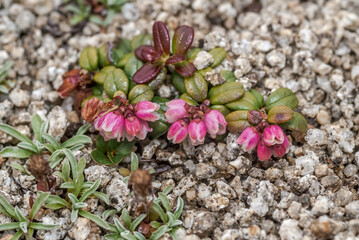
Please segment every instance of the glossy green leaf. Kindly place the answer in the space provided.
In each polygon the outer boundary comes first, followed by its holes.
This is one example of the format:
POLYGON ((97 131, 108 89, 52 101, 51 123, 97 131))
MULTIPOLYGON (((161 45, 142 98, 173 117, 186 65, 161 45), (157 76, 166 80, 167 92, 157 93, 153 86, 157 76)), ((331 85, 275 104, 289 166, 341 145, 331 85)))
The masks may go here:
POLYGON ((106 165, 113 165, 114 163, 102 152, 98 150, 93 150, 91 153, 91 155, 92 159, 98 163, 106 165))
POLYGON ((238 110, 240 111, 235 111, 231 113, 226 116, 227 125, 227 129, 231 132, 240 132, 244 131, 247 127, 251 126, 247 119, 247 115, 248 111, 242 110, 238 110))
POLYGON ((191 96, 188 95, 190 94, 185 93, 181 95, 180 98, 181 99, 186 101, 187 103, 188 104, 192 106, 194 106, 198 105, 198 101, 197 103, 191 96))
POLYGON ((280 126, 287 129, 294 131, 298 131, 304 133, 307 131, 307 127, 308 125, 306 119, 300 114, 296 112, 294 112, 294 116, 293 119, 288 122, 280 124, 278 125, 280 126))
POLYGON ((162 67, 161 72, 160 70, 159 74, 156 76, 157 77, 148 83, 147 84, 152 90, 156 90, 160 88, 160 87, 163 83, 164 82, 167 75, 167 69, 166 67, 162 67))
POLYGON ((260 94, 257 90, 253 89, 250 89, 250 91, 248 91, 254 95, 256 99, 259 104, 259 106, 258 104, 259 108, 263 107, 264 103, 264 99, 262 95, 263 94, 260 94))
POLYGON ((149 136, 153 139, 154 139, 158 138, 164 134, 168 132, 169 127, 166 122, 167 121, 162 120, 158 120, 154 122, 148 122, 150 128, 152 128, 152 132, 149 133, 149 136))
POLYGON ((267 120, 269 123, 276 124, 284 123, 290 121, 294 116, 294 112, 290 107, 282 105, 283 106, 276 105, 278 106, 273 107, 268 113, 268 118, 267 120))
POLYGON ((223 116, 227 116, 231 111, 226 107, 223 105, 213 105, 209 107, 212 109, 213 109, 217 110, 221 112, 223 116))
POLYGON ((214 87, 211 88, 208 94, 208 96, 210 100, 212 105, 221 104, 225 104, 233 102, 239 99, 243 96, 245 91, 244 92, 243 85, 239 82, 230 82, 214 87))
POLYGON ((217 47, 215 48, 210 50, 209 53, 213 56, 214 60, 210 67, 213 68, 214 68, 222 63, 222 62, 226 57, 227 52, 222 48, 221 47, 217 47))
POLYGON ((184 81, 184 77, 180 75, 180 74, 175 71, 175 72, 172 73, 171 78, 172 83, 179 92, 180 90, 180 93, 185 93, 186 91, 186 89, 184 81))
POLYGON ((116 67, 123 68, 124 68, 127 62, 129 62, 129 60, 135 55, 132 53, 128 53, 126 54, 120 59, 116 65, 116 67))
POLYGON ((220 71, 220 76, 229 83, 230 82, 235 82, 236 80, 236 78, 233 72, 229 70, 224 70, 220 71))
POLYGON ((87 48, 83 49, 80 55, 79 62, 81 68, 85 69, 91 72, 92 72, 98 69, 98 61, 99 61, 98 57, 98 53, 96 48, 91 46, 89 47, 85 47, 87 48))
POLYGON ((285 105, 293 109, 297 107, 299 102, 297 98, 291 90, 287 88, 280 88, 271 93, 270 95, 267 99, 266 102, 265 107, 266 105, 266 110, 268 111, 275 106, 281 105, 285 105))
POLYGON ((109 57, 109 51, 111 51, 110 47, 111 45, 111 43, 110 42, 106 42, 102 44, 100 48, 97 49, 98 53, 98 62, 101 67, 105 67, 111 65, 111 63, 108 57, 109 57))
POLYGON ((131 80, 132 80, 133 75, 144 65, 143 62, 136 58, 136 57, 133 53, 127 60, 127 61, 124 67, 124 72, 125 72, 127 77, 131 80))
POLYGON ((122 69, 116 68, 111 71, 107 72, 103 83, 104 85, 104 90, 108 96, 113 97, 114 93, 118 91, 122 91, 126 94, 128 93, 129 85, 129 81, 125 73, 122 69))
POLYGON ((196 72, 193 76, 185 78, 185 85, 187 94, 196 101, 199 102, 205 101, 207 97, 208 87, 207 81, 199 74, 197 73, 196 72))
POLYGON ((148 34, 141 34, 133 37, 130 43, 132 52, 133 51, 136 50, 139 46, 144 45, 151 45, 152 40, 152 36, 148 34))
POLYGON ((261 106, 256 97, 251 93, 247 91, 245 91, 244 94, 239 100, 226 104, 226 108, 227 107, 232 110, 258 110, 262 107, 261 106))
POLYGON ((137 85, 129 92, 128 96, 128 100, 129 100, 131 104, 135 104, 142 101, 151 101, 154 95, 154 93, 152 89, 148 86, 143 84, 139 84, 141 85, 137 85))
POLYGON ((187 54, 187 57, 188 61, 193 62, 195 58, 196 58, 198 53, 203 50, 199 48, 192 48, 194 49, 190 49, 187 54))

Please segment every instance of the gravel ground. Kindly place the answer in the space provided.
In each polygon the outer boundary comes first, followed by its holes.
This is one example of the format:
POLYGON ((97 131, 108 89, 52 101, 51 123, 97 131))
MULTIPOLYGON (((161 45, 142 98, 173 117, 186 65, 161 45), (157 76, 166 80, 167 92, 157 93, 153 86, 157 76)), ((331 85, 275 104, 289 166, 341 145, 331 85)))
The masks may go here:
MULTIPOLYGON (((50 122, 50 134, 60 140, 69 138, 81 124, 80 115, 73 110, 73 98, 61 100, 55 90, 61 85, 63 73, 76 66, 80 50, 89 45, 97 46, 106 41, 113 41, 121 37, 130 38, 138 33, 151 32, 152 22, 159 19, 167 24, 171 33, 180 25, 187 24, 195 29, 195 45, 207 50, 219 45, 228 51, 227 58, 219 68, 234 71, 236 77, 246 88, 257 87, 267 96, 271 91, 281 87, 290 88, 299 99, 299 110, 308 120, 310 128, 304 138, 297 137, 288 154, 283 158, 261 163, 254 156, 243 152, 235 142, 238 135, 230 134, 223 142, 209 142, 196 148, 183 144, 176 146, 170 144, 164 137, 153 141, 145 141, 137 145, 137 154, 147 160, 154 160, 145 164, 170 166, 169 170, 155 177, 154 188, 159 191, 172 183, 175 187, 170 197, 182 196, 186 202, 182 216, 183 230, 178 232, 180 240, 215 239, 225 240, 234 239, 359 239, 359 199, 358 194, 359 174, 359 0, 319 0, 315 1, 263 0, 259 3, 254 3, 250 0, 225 1, 221 0, 139 0, 126 4, 126 10, 116 15, 114 23, 104 29, 90 22, 80 32, 72 28, 60 5, 61 0, 1 0, 0 5, 0 66, 8 59, 12 59, 15 63, 7 78, 17 80, 16 86, 8 95, 0 94, 0 121, 16 126, 21 133, 31 137, 30 124, 31 116, 36 113, 50 122)), ((85 174, 87 180, 102 179, 101 190, 110 196, 111 206, 119 210, 129 201, 129 189, 121 180, 119 168, 129 163, 127 158, 120 166, 112 167, 96 165, 89 155, 91 149, 84 149, 75 154, 85 156, 88 162, 85 174)), ((61 223, 61 228, 53 231, 38 231, 35 239, 101 239, 104 234, 102 230, 85 218, 80 218, 72 225, 70 221, 69 210, 64 209, 57 213, 51 212, 45 214, 42 219, 45 223, 61 223)), ((0 192, 11 204, 27 210, 28 200, 36 188, 36 183, 15 169, 10 168, 10 164, 16 162, 21 163, 20 159, 0 159, 0 192)), ((105 210, 105 204, 91 199, 89 212, 100 213, 105 210)), ((0 148, 14 143, 14 139, 0 131, 0 148)), ((174 95, 173 88, 168 81, 157 93, 164 96, 174 95)), ((0 224, 10 222, 9 218, 0 214, 0 224)), ((1 239, 8 239, 5 233, 1 239)))

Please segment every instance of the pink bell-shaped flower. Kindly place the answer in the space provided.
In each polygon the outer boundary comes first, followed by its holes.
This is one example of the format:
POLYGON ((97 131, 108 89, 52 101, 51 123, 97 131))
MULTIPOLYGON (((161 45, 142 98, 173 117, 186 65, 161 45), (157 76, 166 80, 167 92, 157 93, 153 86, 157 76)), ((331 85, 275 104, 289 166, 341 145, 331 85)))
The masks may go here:
POLYGON ((144 140, 146 137, 148 133, 148 132, 152 132, 152 130, 149 126, 147 122, 148 121, 141 120, 140 118, 140 132, 135 136, 140 140, 144 140))
POLYGON ((102 136, 103 136, 105 141, 109 141, 108 140, 117 138, 120 134, 122 137, 124 130, 124 118, 122 114, 118 112, 109 112, 102 116, 97 117, 94 122, 94 125, 95 129, 99 131, 102 136))
POLYGON ((172 123, 176 122, 176 121, 188 116, 188 105, 184 100, 180 99, 175 99, 166 103, 167 109, 165 113, 165 115, 167 122, 172 123))
POLYGON ((200 119, 193 119, 190 123, 188 129, 189 133, 189 137, 193 146, 196 146, 204 143, 205 137, 207 132, 207 128, 205 122, 200 119))
POLYGON ((284 140, 282 144, 277 144, 273 146, 274 156, 281 157, 283 157, 288 151, 290 147, 290 144, 288 139, 286 135, 284 135, 284 140))
POLYGON ((258 131, 255 127, 249 127, 245 129, 238 138, 236 142, 241 145, 243 150, 247 152, 251 152, 256 148, 261 137, 259 132, 258 131))
POLYGON ((210 110, 209 112, 205 114, 205 118, 204 119, 207 130, 211 137, 214 138, 218 135, 221 135, 225 133, 226 131, 226 127, 227 123, 224 117, 220 111, 216 110, 210 110))
POLYGON ((139 134, 141 130, 141 126, 140 121, 136 116, 130 116, 125 119, 125 125, 126 133, 126 137, 128 141, 132 141, 133 140, 135 136, 139 134))
POLYGON ((278 144, 282 144, 284 141, 284 137, 285 135, 282 129, 277 125, 268 125, 263 131, 262 137, 264 144, 266 144, 268 146, 272 146, 278 144))
POLYGON ((257 155, 260 161, 266 161, 270 159, 273 153, 273 148, 265 145, 263 140, 260 140, 258 145, 257 148, 257 155))
POLYGON ((167 136, 168 140, 172 140, 173 143, 177 144, 182 142, 187 138, 188 134, 188 125, 185 121, 181 120, 177 120, 179 121, 174 122, 169 129, 168 132, 167 136))
POLYGON ((135 115, 139 118, 146 121, 151 121, 151 122, 155 121, 159 119, 159 115, 156 111, 161 107, 158 104, 150 102, 151 101, 144 101, 137 103, 134 108, 135 115))

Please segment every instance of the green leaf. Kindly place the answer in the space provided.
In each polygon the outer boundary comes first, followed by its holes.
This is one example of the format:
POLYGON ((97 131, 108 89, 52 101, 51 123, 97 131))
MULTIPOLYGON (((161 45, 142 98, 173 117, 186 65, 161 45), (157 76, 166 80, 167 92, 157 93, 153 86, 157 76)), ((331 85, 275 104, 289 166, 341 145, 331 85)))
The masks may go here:
POLYGON ((247 91, 245 91, 244 95, 240 99, 229 103, 225 105, 227 107, 232 110, 258 110, 262 107, 255 96, 251 93, 247 91))
POLYGON ((99 186, 101 182, 101 179, 98 179, 87 191, 83 194, 79 200, 80 202, 84 202, 92 193, 96 191, 99 186))
POLYGON ((152 234, 150 238, 150 240, 157 240, 161 238, 168 230, 168 229, 167 225, 163 225, 154 232, 152 234))
POLYGON ((231 112, 228 108, 223 105, 213 105, 209 107, 212 109, 217 110, 221 112, 224 117, 225 117, 231 112))
POLYGON ((0 155, 3 157, 10 157, 22 159, 30 157, 34 153, 27 150, 16 147, 6 147, 0 151, 0 155))
POLYGON ((154 202, 152 206, 152 208, 160 217, 163 222, 166 223, 168 222, 168 217, 163 210, 160 205, 156 202, 154 202))
POLYGON ((269 123, 276 124, 284 123, 290 121, 294 116, 294 112, 290 107, 283 105, 278 105, 274 107, 268 112, 268 118, 267 120, 269 123))
POLYGON ((19 222, 27 222, 27 219, 26 218, 17 206, 15 206, 15 213, 18 220, 19 218, 19 222))
POLYGON ((180 75, 180 74, 175 71, 175 72, 172 73, 171 78, 172 83, 179 92, 180 90, 180 93, 186 93, 186 89, 184 81, 184 77, 180 75))
POLYGON ((121 91, 126 94, 128 93, 129 87, 129 80, 123 70, 119 68, 115 68, 106 73, 105 76, 103 84, 104 86, 104 90, 108 96, 113 97, 116 91, 121 91))
POLYGON ((117 155, 125 155, 125 156, 131 153, 132 150, 135 143, 134 141, 130 142, 126 140, 123 141, 119 143, 121 144, 116 148, 116 151, 115 149, 117 155))
POLYGON ((87 207, 89 205, 87 203, 79 202, 78 203, 74 203, 76 204, 72 207, 75 209, 79 209, 87 207))
POLYGON ((131 44, 131 50, 134 51, 140 46, 143 45, 149 45, 151 43, 152 37, 151 35, 147 34, 140 34, 133 37, 130 44, 131 44))
POLYGON ((143 65, 142 61, 138 60, 134 54, 132 54, 129 58, 127 62, 124 67, 124 72, 125 72, 127 77, 128 77, 131 81, 133 76, 143 65))
POLYGON ((227 83, 231 82, 235 82, 236 80, 236 78, 233 72, 229 70, 224 70, 220 71, 220 76, 225 80, 226 80, 227 83))
POLYGON ((61 149, 62 148, 58 141, 53 137, 50 135, 46 133, 43 133, 42 136, 57 150, 61 149))
POLYGON ((46 143, 42 145, 51 153, 53 153, 57 150, 51 145, 52 144, 46 143))
POLYGON ((22 134, 14 128, 9 125, 2 123, 0 123, 0 130, 6 133, 6 134, 10 135, 15 138, 22 142, 26 142, 30 144, 34 144, 33 143, 29 138, 22 134))
POLYGON ((46 199, 46 203, 49 204, 58 204, 64 207, 70 207, 70 205, 67 201, 56 195, 51 195, 46 199))
POLYGON ((266 102, 265 107, 266 105, 266 110, 268 111, 275 106, 281 105, 285 105, 293 109, 297 107, 299 102, 297 98, 291 90, 287 88, 280 88, 271 93, 270 95, 267 99, 266 102))
POLYGON ((68 182, 67 181, 69 180, 70 176, 70 165, 68 159, 67 159, 63 162, 62 169, 62 173, 64 177, 64 181, 68 182))
POLYGON ((152 122, 148 122, 149 126, 152 130, 153 131, 149 133, 149 136, 153 139, 154 139, 158 138, 164 134, 168 132, 169 127, 166 122, 165 120, 159 120, 152 122))
POLYGON ((204 101, 207 97, 208 87, 207 82, 200 74, 196 73, 193 76, 185 78, 184 83, 185 83, 186 91, 190 97, 194 99, 195 101, 200 102, 204 101))
POLYGON ((91 124, 86 124, 82 126, 78 129, 78 130, 76 134, 78 136, 84 135, 88 130, 91 126, 91 124))
POLYGON ((92 221, 98 225, 99 226, 107 230, 110 230, 110 227, 108 223, 107 222, 96 215, 90 213, 82 210, 80 208, 79 213, 79 215, 88 219, 92 221))
POLYGON ((26 174, 29 175, 28 171, 24 168, 24 166, 17 163, 13 163, 10 165, 13 169, 14 168, 20 171, 21 171, 21 172, 26 174))
POLYGON ((16 215, 15 212, 15 211, 14 207, 11 206, 1 194, 0 195, 0 205, 2 208, 0 209, 2 213, 3 213, 8 216, 12 217, 17 220, 19 221, 19 220, 16 215))
POLYGON ((145 236, 142 236, 144 235, 139 232, 136 231, 134 232, 133 233, 138 240, 146 240, 145 236))
POLYGON ((241 132, 245 130, 246 128, 251 126, 251 125, 248 121, 248 120, 247 116, 248 112, 247 110, 238 110, 240 111, 235 111, 231 113, 226 116, 227 125, 227 129, 231 132, 241 132))
POLYGON ((72 182, 66 182, 62 184, 61 184, 60 188, 69 189, 74 189, 75 187, 74 183, 72 182))
POLYGON ((174 186, 172 185, 167 186, 163 191, 162 194, 166 196, 173 190, 174 186))
POLYGON ((253 89, 250 89, 249 92, 253 94, 257 100, 257 102, 259 103, 260 109, 264 104, 264 99, 262 95, 263 94, 260 94, 257 90, 253 89))
POLYGON ((41 207, 45 202, 50 195, 50 193, 48 192, 44 193, 40 193, 36 200, 35 201, 30 212, 29 217, 32 220, 41 207))
POLYGON ((91 153, 91 155, 92 159, 98 163, 106 165, 110 165, 114 164, 104 153, 98 150, 93 150, 91 153))
POLYGON ((39 115, 37 114, 36 114, 32 117, 31 122, 32 129, 35 135, 37 140, 40 142, 41 142, 41 126, 43 122, 39 115))
POLYGON ((222 48, 221 47, 217 47, 215 48, 210 50, 209 53, 213 56, 214 60, 210 67, 213 68, 214 68, 222 63, 222 62, 226 57, 227 52, 222 48))
POLYGON ((152 89, 148 86, 143 84, 139 84, 141 85, 137 85, 133 88, 131 90, 128 95, 128 99, 132 105, 142 101, 151 101, 154 95, 154 93, 152 89))
POLYGON ((23 233, 20 228, 13 236, 11 239, 12 240, 18 240, 22 237, 23 233))
POLYGON ((281 126, 283 128, 285 128, 294 131, 298 131, 304 133, 307 131, 307 127, 308 125, 306 119, 300 114, 296 112, 294 112, 294 116, 293 119, 288 122, 280 124, 278 125, 281 126))
POLYGON ((77 173, 78 175, 83 174, 83 172, 86 166, 86 161, 85 157, 82 157, 79 161, 77 167, 77 173))
POLYGON ((43 133, 47 133, 49 127, 49 123, 50 122, 46 121, 42 123, 40 130, 40 140, 39 142, 43 144, 44 142, 45 144, 45 140, 42 135, 43 133))
POLYGON ((127 228, 130 228, 131 224, 131 218, 127 210, 127 209, 124 208, 122 211, 121 218, 122 219, 124 223, 127 228))
POLYGON ((70 151, 67 149, 62 149, 62 151, 65 155, 69 161, 71 166, 71 170, 73 175, 73 180, 75 181, 77 177, 77 162, 74 156, 71 151, 70 151))
MULTIPOLYGON (((82 51, 79 58, 79 63, 81 67, 82 68, 92 72, 98 69, 98 55, 97 50, 95 47, 89 46, 82 50, 82 51)), ((90 20, 92 20, 91 18, 90 20)))
POLYGON ((71 138, 66 141, 61 145, 63 149, 64 148, 68 148, 78 144, 91 144, 92 142, 91 138, 87 136, 83 135, 79 135, 71 138))
POLYGON ((199 104, 189 95, 190 94, 185 93, 181 95, 180 98, 181 99, 187 101, 185 102, 191 106, 195 106, 199 104))
POLYGON ((104 236, 106 240, 121 240, 121 234, 119 233, 113 233, 111 234, 107 234, 104 236))
POLYGON ((139 165, 139 163, 137 155, 133 152, 131 154, 131 172, 133 172, 137 170, 139 165))
POLYGON ((114 219, 114 222, 116 227, 118 231, 118 232, 122 232, 126 231, 126 229, 118 219, 116 219, 118 218, 114 219))
POLYGON ((118 212, 120 212, 115 209, 110 209, 112 210, 107 210, 103 212, 102 217, 105 222, 109 217, 118 213, 118 212))
POLYGON ((181 215, 183 210, 184 204, 184 202, 182 198, 180 197, 178 197, 177 202, 176 208, 174 214, 175 219, 179 219, 179 218, 181 215))
POLYGON ((134 232, 138 225, 146 218, 146 214, 142 214, 136 218, 131 224, 129 228, 130 231, 133 232, 134 232))
POLYGON ((167 197, 163 193, 159 193, 159 198, 162 204, 166 211, 169 211, 167 212, 171 211, 171 209, 169 201, 167 197))
POLYGON ((75 185, 74 189, 73 194, 77 197, 81 191, 83 187, 84 181, 84 176, 85 175, 81 174, 79 176, 78 174, 76 181, 75 180, 75 185))
POLYGON ((162 68, 158 74, 153 80, 146 84, 151 88, 151 89, 155 91, 155 90, 159 89, 165 80, 167 75, 167 69, 166 67, 162 67, 162 68))
POLYGON ((77 220, 78 216, 79 209, 78 211, 77 209, 75 210, 73 209, 71 213, 71 218, 70 216, 71 222, 75 222, 77 220))
POLYGON ((241 98, 245 92, 243 86, 240 82, 228 82, 221 85, 214 87, 211 88, 208 94, 208 96, 210 100, 212 105, 221 104, 226 104, 237 100, 241 98))
POLYGON ((34 153, 40 153, 39 149, 36 146, 36 145, 25 142, 19 142, 21 143, 17 144, 17 148, 18 147, 25 150, 30 151, 34 153))
POLYGON ((74 205, 78 202, 79 202, 75 195, 71 193, 70 194, 69 192, 68 197, 71 202, 73 206, 74 205))
POLYGON ((13 221, 13 223, 9 223, 1 224, 0 227, 0 232, 9 230, 18 229, 20 228, 20 223, 18 222, 14 223, 13 221))
POLYGON ((127 230, 127 231, 121 233, 121 237, 125 239, 126 240, 137 240, 135 236, 134 235, 133 236, 131 232, 127 230))
POLYGON ((69 150, 73 152, 81 149, 85 147, 85 145, 83 144, 78 144, 80 145, 75 145, 69 148, 69 150))
POLYGON ((45 224, 41 223, 36 223, 32 222, 31 224, 30 222, 29 228, 35 229, 38 230, 49 230, 60 227, 60 225, 45 224))
POLYGON ((160 222, 156 221, 152 221, 150 224, 150 226, 157 229, 157 228, 161 227, 162 224, 160 222))

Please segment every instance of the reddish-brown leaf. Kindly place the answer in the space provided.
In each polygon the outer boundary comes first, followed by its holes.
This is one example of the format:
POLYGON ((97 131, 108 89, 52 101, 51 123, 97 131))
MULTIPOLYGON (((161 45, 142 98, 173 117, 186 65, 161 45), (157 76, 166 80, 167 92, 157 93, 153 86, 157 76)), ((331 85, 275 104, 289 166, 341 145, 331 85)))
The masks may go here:
POLYGON ((177 63, 175 65, 176 71, 181 75, 184 77, 189 77, 193 75, 195 73, 196 69, 194 65, 190 62, 186 61, 181 61, 183 62, 177 63))
POLYGON ((186 25, 182 25, 176 30, 172 40, 172 50, 173 54, 179 54, 186 55, 187 52, 191 46, 194 38, 194 30, 193 28, 186 25))
POLYGON ((142 45, 136 49, 135 52, 136 57, 140 60, 145 62, 149 62, 152 61, 152 60, 156 54, 156 51, 153 46, 147 45, 142 45))
POLYGON ((178 63, 184 60, 185 60, 185 56, 180 54, 177 54, 170 56, 167 60, 165 64, 166 65, 178 63))
POLYGON ((137 84, 144 84, 149 82, 155 78, 159 73, 162 67, 162 65, 154 65, 150 63, 146 63, 134 74, 132 80, 137 84))
POLYGON ((169 55, 170 51, 170 37, 167 29, 164 23, 160 21, 156 21, 153 26, 153 35, 154 47, 157 52, 159 51, 163 51, 166 55, 169 55))

